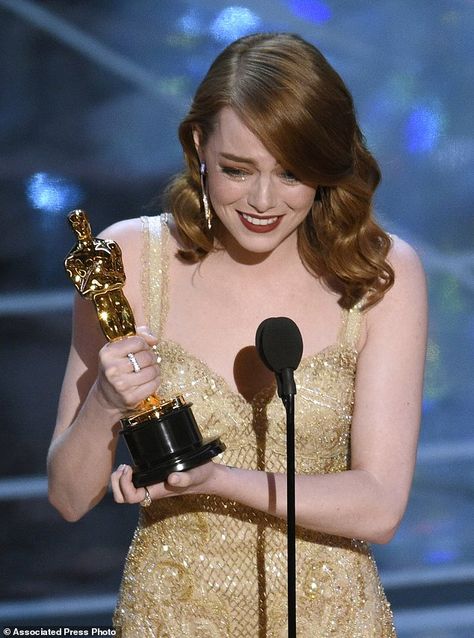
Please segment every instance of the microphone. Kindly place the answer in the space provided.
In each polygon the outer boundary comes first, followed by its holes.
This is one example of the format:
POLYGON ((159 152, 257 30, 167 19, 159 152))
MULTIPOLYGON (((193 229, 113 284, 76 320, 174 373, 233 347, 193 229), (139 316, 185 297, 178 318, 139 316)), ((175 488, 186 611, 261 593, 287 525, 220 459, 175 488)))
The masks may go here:
POLYGON ((284 398, 295 395, 296 389, 293 373, 300 363, 303 350, 302 336, 294 321, 286 317, 266 318, 259 326, 256 333, 256 348, 264 365, 276 374, 278 396, 284 398))

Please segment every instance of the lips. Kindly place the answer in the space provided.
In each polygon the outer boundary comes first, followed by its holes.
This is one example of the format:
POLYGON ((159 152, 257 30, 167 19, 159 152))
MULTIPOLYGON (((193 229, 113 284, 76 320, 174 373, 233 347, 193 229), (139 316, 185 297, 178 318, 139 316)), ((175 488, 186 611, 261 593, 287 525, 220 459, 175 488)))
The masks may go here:
POLYGON ((283 216, 276 216, 258 217, 244 213, 238 211, 240 220, 245 227, 249 230, 256 233, 267 233, 273 231, 279 224, 283 216))

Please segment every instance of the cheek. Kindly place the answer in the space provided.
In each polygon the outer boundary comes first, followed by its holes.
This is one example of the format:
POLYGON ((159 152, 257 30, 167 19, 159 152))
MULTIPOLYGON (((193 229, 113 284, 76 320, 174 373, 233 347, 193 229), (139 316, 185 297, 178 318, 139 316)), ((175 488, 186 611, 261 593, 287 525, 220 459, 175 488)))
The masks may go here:
POLYGON ((312 206, 313 205, 316 193, 316 190, 312 188, 306 186, 302 186, 298 191, 295 190, 287 200, 288 204, 295 210, 301 211, 307 213, 312 206))
POLYGON ((243 196, 245 189, 244 182, 234 182, 226 178, 222 174, 214 173, 209 175, 209 179, 208 186, 210 199, 214 207, 222 206, 230 204, 238 200, 243 196))

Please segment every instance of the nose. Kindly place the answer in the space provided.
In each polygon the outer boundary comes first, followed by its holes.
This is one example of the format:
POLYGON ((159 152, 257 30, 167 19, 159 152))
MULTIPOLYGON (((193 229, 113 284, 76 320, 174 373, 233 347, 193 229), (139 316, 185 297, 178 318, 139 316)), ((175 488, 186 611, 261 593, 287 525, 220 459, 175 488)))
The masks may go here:
POLYGON ((275 187, 272 183, 270 176, 258 175, 260 176, 256 176, 251 188, 248 193, 247 200, 249 205, 257 212, 262 214, 275 207, 276 199, 275 187))

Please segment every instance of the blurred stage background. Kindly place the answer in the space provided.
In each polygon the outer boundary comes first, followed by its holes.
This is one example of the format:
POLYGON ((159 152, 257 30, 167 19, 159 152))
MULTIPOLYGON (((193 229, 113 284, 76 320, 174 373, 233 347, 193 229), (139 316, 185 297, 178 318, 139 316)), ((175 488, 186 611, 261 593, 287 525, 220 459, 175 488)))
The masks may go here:
POLYGON ((382 167, 384 179, 377 196, 378 215, 389 230, 407 239, 419 250, 429 277, 431 320, 421 442, 413 492, 405 520, 392 544, 375 548, 381 574, 394 609, 400 638, 466 638, 474 636, 474 549, 472 527, 474 516, 473 418, 474 302, 474 179, 473 63, 474 4, 472 0, 305 0, 186 1, 182 0, 44 0, 0 0, 0 132, 1 148, 0 323, 2 339, 0 444, 2 453, 0 496, 2 506, 0 624, 109 624, 123 562, 138 511, 113 505, 111 496, 76 525, 63 522, 46 500, 45 458, 54 422, 56 403, 68 350, 72 288, 63 273, 62 260, 74 241, 64 216, 72 207, 85 207, 96 231, 119 219, 157 211, 150 203, 182 162, 175 131, 199 79, 218 52, 235 37, 259 30, 293 30, 320 47, 343 76, 355 97, 363 130, 382 167))

